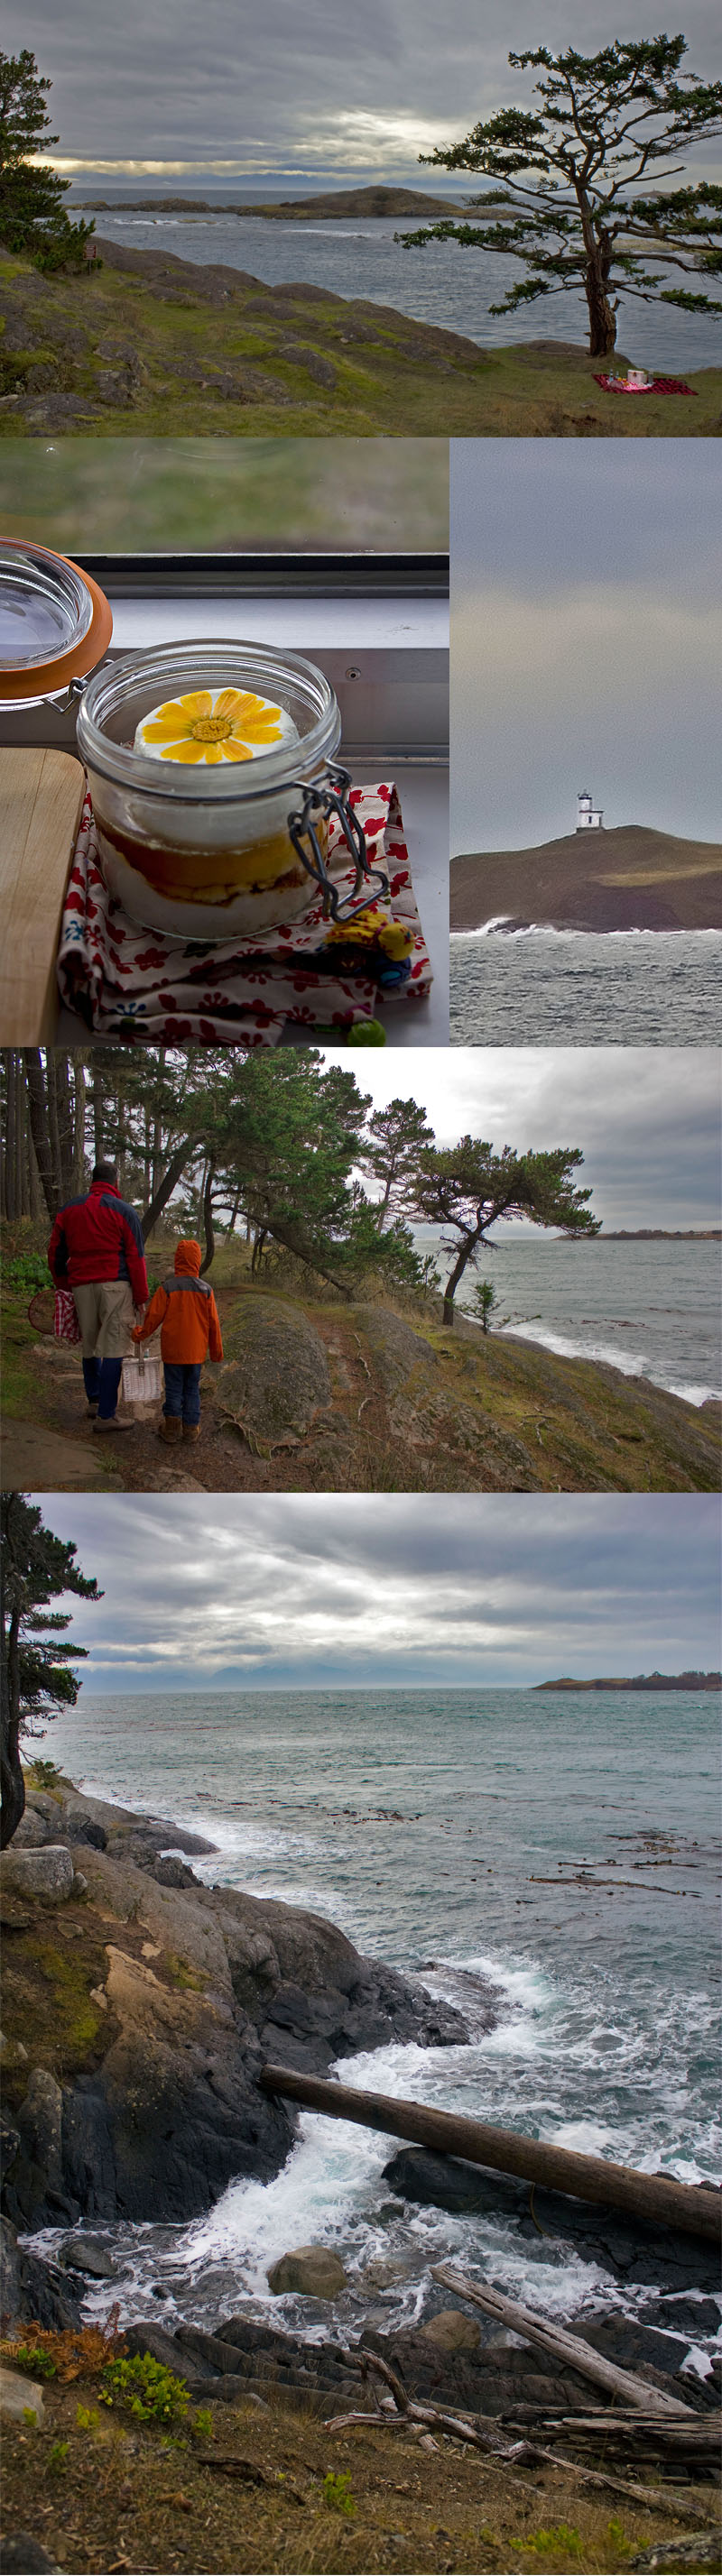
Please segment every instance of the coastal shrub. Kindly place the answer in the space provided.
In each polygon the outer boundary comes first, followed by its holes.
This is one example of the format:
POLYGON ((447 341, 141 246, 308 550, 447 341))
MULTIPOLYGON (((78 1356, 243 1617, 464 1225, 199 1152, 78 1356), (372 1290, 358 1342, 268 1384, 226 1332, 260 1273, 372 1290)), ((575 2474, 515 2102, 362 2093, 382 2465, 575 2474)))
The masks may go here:
POLYGON ((211 2439, 213 2435, 213 2419, 210 2409, 206 2407, 199 2407, 194 2416, 191 2429, 194 2434, 205 2439, 211 2439))
POLYGON ((111 2407, 118 2396, 136 2417, 144 2421, 156 2420, 165 2424, 175 2421, 187 2411, 189 2397, 186 2385, 150 2354, 106 2361, 103 2371, 102 2402, 111 2407))
POLYGON ((0 2360, 21 2368, 31 2357, 34 2375, 56 2376, 63 2382, 98 2371, 115 2355, 125 2349, 118 2333, 118 2309, 116 2304, 103 2327, 85 2326, 60 2330, 42 2327, 33 2319, 31 2330, 36 2340, 32 2347, 19 2344, 13 2337, 0 2340, 0 2360))
POLYGON ((49 2379, 57 2376, 56 2365, 50 2355, 42 2346, 21 2345, 14 2350, 14 2359, 18 2368, 37 2378, 49 2379))
POLYGON ((553 2528, 539 2530, 536 2534, 526 2538, 523 2543, 524 2548, 531 2550, 541 2558, 563 2554, 569 2557, 580 2559, 583 2553, 583 2545, 580 2533, 577 2528, 561 2523, 553 2528))
POLYGON ((100 2420, 97 2408, 83 2406, 79 2404, 76 2411, 76 2425, 80 2431, 93 2431, 98 2425, 100 2420))
POLYGON ((57 2439, 52 2442, 48 2456, 48 2467, 51 2472, 57 2473, 65 2470, 67 2463, 69 2444, 67 2440, 64 2441, 57 2439))
POLYGON ((43 1255, 29 1252, 16 1255, 6 1261, 4 1274, 6 1287, 13 1292, 31 1291, 48 1287, 49 1282, 47 1262, 43 1255))
POLYGON ((26 1783, 32 1788, 54 1791, 62 1785, 63 1774, 55 1763, 50 1759, 36 1758, 26 1769, 26 1783))
POLYGON ((350 2476, 344 2472, 336 2473, 328 2471, 323 2480, 323 2498, 328 2507, 348 2517, 353 2516, 356 2510, 356 2505, 352 2494, 350 2476))

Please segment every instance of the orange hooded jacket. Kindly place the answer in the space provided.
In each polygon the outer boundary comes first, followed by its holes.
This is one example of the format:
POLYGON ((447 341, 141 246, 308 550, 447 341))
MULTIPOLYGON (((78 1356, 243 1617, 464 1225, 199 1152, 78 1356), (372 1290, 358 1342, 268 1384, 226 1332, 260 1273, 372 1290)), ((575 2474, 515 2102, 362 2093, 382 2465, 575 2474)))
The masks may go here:
POLYGON ((194 1239, 179 1240, 176 1248, 174 1273, 157 1288, 142 1324, 134 1329, 132 1337, 137 1344, 149 1337, 161 1326, 161 1353, 164 1363, 185 1365, 203 1362, 209 1355, 212 1361, 222 1361, 223 1351, 219 1319, 213 1292, 207 1284, 199 1279, 201 1247, 194 1239))

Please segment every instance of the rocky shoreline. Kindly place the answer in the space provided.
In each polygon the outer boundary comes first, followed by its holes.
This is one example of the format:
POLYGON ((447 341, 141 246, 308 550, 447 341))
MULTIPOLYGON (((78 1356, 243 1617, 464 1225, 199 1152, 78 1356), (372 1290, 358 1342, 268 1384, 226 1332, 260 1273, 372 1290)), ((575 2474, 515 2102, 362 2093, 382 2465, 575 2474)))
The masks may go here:
MULTIPOLYGON (((291 2110, 259 2089, 261 2066, 273 2056, 304 2072, 326 2074, 336 2057, 398 2041, 437 2047, 464 2043, 471 2033, 463 2014, 378 1961, 363 1957, 337 1927, 314 1914, 196 1879, 188 1860, 212 1856, 213 1845, 171 1823, 87 1797, 67 1782, 29 1795, 25 1818, 0 1870, 5 1959, 3 2015, 2 2306, 4 2332, 32 2321, 57 2328, 78 2323, 92 2283, 123 2278, 111 2230, 119 2220, 179 2224, 206 2212, 234 2178, 272 2179, 283 2167, 296 2135, 291 2110), (62 2230, 50 2262, 23 2245, 22 2238, 46 2227, 62 2230)), ((401 2370, 409 2395, 502 2418, 555 2406, 580 2415, 589 2404, 588 2382, 483 2320, 463 2314, 433 2282, 414 2328, 387 2330, 379 2300, 385 2266, 376 2262, 341 2304, 345 2275, 309 2290, 302 2309, 309 2336, 259 2321, 250 2307, 216 2319, 212 2332, 178 2318, 178 2304, 124 2328, 129 2351, 151 2353, 185 2378, 193 2396, 229 2399, 270 2393, 323 2415, 331 2393, 359 2400, 357 2345, 378 2351, 401 2370)), ((722 2367, 679 2371, 691 2347, 716 2330, 718 2263, 711 2245, 514 2182, 453 2159, 402 2149, 384 2166, 385 2203, 501 2216, 519 2244, 542 2235, 551 2258, 577 2253, 599 2263, 621 2294, 618 2305, 584 2310, 575 2327, 596 2350, 703 2411, 719 2403, 722 2367)), ((494 2027, 494 1998, 480 1989, 473 1997, 475 2027, 494 2027)))

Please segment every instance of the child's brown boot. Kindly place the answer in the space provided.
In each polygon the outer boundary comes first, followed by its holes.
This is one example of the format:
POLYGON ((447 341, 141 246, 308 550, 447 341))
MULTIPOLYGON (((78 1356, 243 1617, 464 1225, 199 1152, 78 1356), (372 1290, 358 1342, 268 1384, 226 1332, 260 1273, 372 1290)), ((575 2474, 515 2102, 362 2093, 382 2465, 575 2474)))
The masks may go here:
POLYGON ((182 1428, 183 1439, 187 1441, 198 1441, 200 1437, 200 1425, 189 1424, 183 1423, 182 1428))
POLYGON ((164 1416, 158 1426, 157 1435, 163 1442, 171 1445, 179 1443, 182 1437, 182 1424, 179 1417, 171 1416, 164 1416))

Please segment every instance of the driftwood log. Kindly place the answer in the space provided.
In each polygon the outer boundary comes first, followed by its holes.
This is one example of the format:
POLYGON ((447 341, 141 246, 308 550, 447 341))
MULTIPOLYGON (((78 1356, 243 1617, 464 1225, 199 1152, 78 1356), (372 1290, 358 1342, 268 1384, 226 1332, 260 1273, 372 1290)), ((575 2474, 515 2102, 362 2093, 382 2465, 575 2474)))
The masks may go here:
POLYGON ((409 2398, 399 2374, 379 2355, 362 2349, 355 2357, 375 2401, 375 2412, 353 2410, 326 2421, 326 2431, 338 2433, 358 2428, 380 2430, 423 2431, 459 2441, 490 2457, 495 2464, 512 2468, 517 2484, 531 2492, 528 2481, 518 2474, 525 2465, 550 2464, 583 2482, 617 2493, 654 2510, 673 2511, 678 2517, 699 2519, 699 2501, 692 2506, 677 2497, 623 2478, 612 2468, 597 2469, 548 2448, 526 2434, 510 2443, 486 2418, 464 2416, 409 2398), (380 2412, 371 2374, 377 2372, 391 2392, 395 2411, 380 2412))
POLYGON ((588 2202, 618 2208, 651 2223, 718 2241, 722 2224, 722 2195, 667 2178, 649 2175, 481 2122, 418 2104, 303 2075, 281 2066, 267 2063, 259 2079, 261 2088, 320 2112, 402 2138, 426 2148, 525 2179, 588 2202))
POLYGON ((471 2282, 448 2264, 432 2266, 432 2278, 455 2295, 468 2301, 528 2342, 537 2345, 565 2367, 570 2368, 604 2388, 636 2413, 640 2412, 649 2418, 698 2423, 696 2413, 681 2401, 654 2387, 647 2381, 609 2361, 584 2340, 491 2289, 471 2282))

